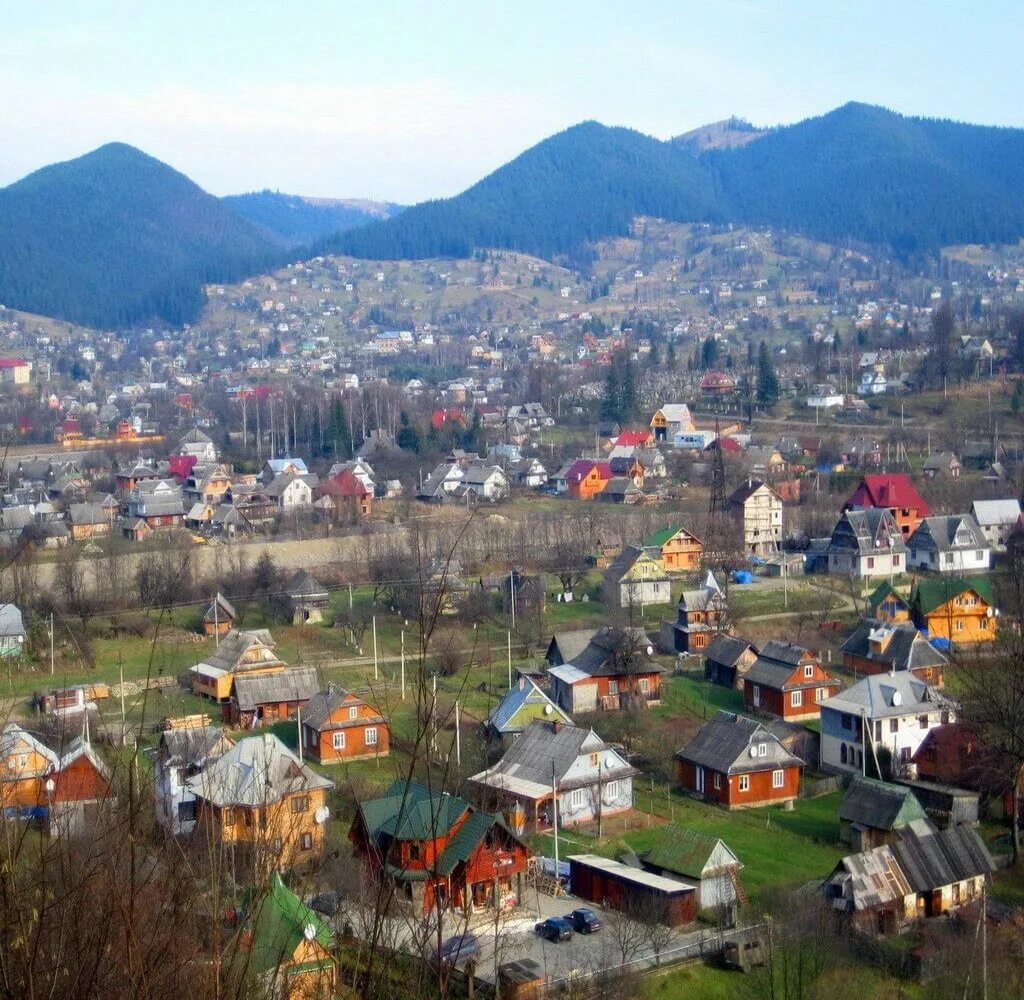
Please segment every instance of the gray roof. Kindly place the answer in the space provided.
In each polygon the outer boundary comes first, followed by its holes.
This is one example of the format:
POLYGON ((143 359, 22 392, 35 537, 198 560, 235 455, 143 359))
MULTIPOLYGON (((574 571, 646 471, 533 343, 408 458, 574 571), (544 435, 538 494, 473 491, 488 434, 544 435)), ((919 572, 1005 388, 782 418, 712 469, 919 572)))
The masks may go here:
POLYGON ((927 821, 915 821, 902 830, 892 850, 913 891, 924 892, 981 875, 989 874, 996 869, 991 856, 976 829, 966 825, 953 825, 939 832, 927 821))
POLYGON ((317 669, 313 667, 296 667, 278 673, 258 674, 250 676, 240 675, 235 680, 232 698, 237 703, 239 711, 253 711, 259 706, 273 703, 296 702, 307 702, 316 694, 320 687, 317 669))
POLYGON ((236 745, 196 775, 187 780, 186 785, 194 794, 218 807, 244 806, 257 807, 278 801, 287 794, 332 787, 334 783, 310 769, 274 735, 265 733, 240 740, 236 745))
POLYGON ((927 641, 911 623, 889 623, 873 620, 864 621, 846 640, 841 647, 841 652, 860 657, 879 663, 894 671, 906 671, 938 666, 943 668, 948 662, 947 658, 927 641), (880 639, 889 638, 884 650, 874 651, 871 647, 871 640, 876 637, 880 639))
POLYGON ((20 637, 24 638, 26 634, 21 610, 15 605, 10 603, 0 604, 0 637, 20 637))
POLYGON ((973 515, 960 514, 944 516, 933 516, 923 519, 909 539, 911 548, 934 550, 938 552, 953 551, 960 549, 987 549, 989 544, 973 515))
POLYGON ((648 650, 653 647, 643 628, 606 626, 597 630, 583 649, 567 662, 589 676, 617 676, 629 673, 664 673, 665 669, 653 659, 648 650))
POLYGON ((758 649, 746 640, 724 634, 718 634, 706 647, 704 655, 707 660, 727 666, 732 667, 747 650, 752 650, 756 654, 758 649))
POLYGON ((858 508, 845 511, 833 531, 830 541, 830 547, 845 549, 855 548, 860 554, 869 555, 873 553, 903 553, 906 549, 902 534, 888 509, 884 508, 858 508))
POLYGON ((937 689, 908 672, 870 675, 821 703, 823 710, 831 709, 871 719, 878 719, 911 715, 954 707, 955 702, 941 694, 937 689))
POLYGON ((218 592, 205 613, 203 619, 204 622, 229 624, 235 620, 237 616, 233 605, 219 592, 218 592))
POLYGON ((923 470, 936 471, 948 470, 951 466, 959 465, 959 460, 955 454, 950 451, 945 451, 929 456, 926 460, 923 466, 923 470))
POLYGON ((368 716, 364 715, 355 720, 332 720, 331 716, 351 697, 356 700, 351 704, 367 704, 347 690, 330 683, 326 687, 316 692, 310 699, 303 711, 302 724, 318 731, 343 729, 355 724, 361 725, 371 722, 381 723, 385 721, 381 715, 368 716))
POLYGON ((69 505, 68 511, 70 520, 73 525, 87 525, 108 524, 110 519, 100 504, 90 503, 77 503, 69 505))
MULTIPOLYGON (((628 572, 635 562, 645 555, 643 549, 627 544, 618 555, 614 558, 605 571, 604 580, 610 582, 617 583, 628 572)), ((644 577, 644 582, 649 582, 656 579, 668 580, 668 576, 663 570, 659 576, 644 577)))
POLYGON ((548 648, 550 653, 552 645, 557 648, 563 662, 570 662, 584 650, 599 629, 582 629, 554 634, 548 648))
POLYGON ((770 640, 761 650, 756 660, 744 675, 745 682, 752 683, 779 690, 785 687, 794 688, 819 686, 824 682, 819 678, 805 679, 801 677, 793 684, 788 683, 796 670, 801 658, 809 652, 804 648, 781 640, 770 640))
POLYGON ((329 598, 329 591, 321 584, 306 570, 298 570, 285 589, 287 596, 291 598, 299 598, 325 600, 329 598))
POLYGON ((755 720, 725 711, 720 711, 706 723, 686 747, 676 753, 676 758, 689 761, 721 773, 729 774, 797 766, 803 767, 804 762, 786 749, 780 741, 755 720), (751 756, 749 747, 766 743, 767 751, 765 756, 751 756))
POLYGON ((973 515, 980 526, 1009 525, 1016 524, 1021 512, 1021 505, 1018 499, 997 499, 995 500, 974 500, 972 507, 973 515))
POLYGON ((217 647, 204 661, 207 665, 230 672, 236 672, 261 668, 284 663, 273 652, 275 643, 268 629, 238 630, 233 629, 226 634, 217 647), (251 663, 243 663, 242 658, 250 649, 257 646, 265 648, 261 659, 251 663))
POLYGON ((202 726, 181 729, 167 730, 161 734, 160 743, 163 754, 168 761, 187 767, 203 765, 214 752, 227 748, 231 741, 217 726, 202 726))
POLYGON ((850 783, 839 810, 839 820, 877 830, 890 831, 913 820, 923 820, 927 818, 924 809, 909 788, 855 775, 850 783))

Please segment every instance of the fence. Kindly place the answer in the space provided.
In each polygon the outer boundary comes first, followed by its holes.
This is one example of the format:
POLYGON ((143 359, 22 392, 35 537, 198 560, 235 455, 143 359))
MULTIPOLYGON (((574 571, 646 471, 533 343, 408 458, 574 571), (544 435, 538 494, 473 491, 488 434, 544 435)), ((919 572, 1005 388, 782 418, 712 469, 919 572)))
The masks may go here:
POLYGON ((802 779, 798 797, 810 799, 829 794, 840 789, 843 785, 842 779, 838 776, 830 776, 817 779, 802 779))

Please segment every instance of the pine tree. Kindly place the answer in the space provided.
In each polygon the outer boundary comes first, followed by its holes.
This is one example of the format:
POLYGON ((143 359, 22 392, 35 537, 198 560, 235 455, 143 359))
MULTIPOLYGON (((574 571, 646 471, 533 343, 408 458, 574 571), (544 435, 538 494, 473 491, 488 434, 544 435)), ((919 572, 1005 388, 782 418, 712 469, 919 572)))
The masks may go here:
POLYGON ((396 436, 395 440, 398 447, 404 450, 418 453, 420 449, 420 438, 418 430, 412 425, 406 412, 402 411, 400 417, 400 428, 396 436))
POLYGON ((756 395, 758 404, 763 407, 770 408, 778 401, 781 391, 777 375, 766 342, 762 340, 758 352, 758 370, 756 395))

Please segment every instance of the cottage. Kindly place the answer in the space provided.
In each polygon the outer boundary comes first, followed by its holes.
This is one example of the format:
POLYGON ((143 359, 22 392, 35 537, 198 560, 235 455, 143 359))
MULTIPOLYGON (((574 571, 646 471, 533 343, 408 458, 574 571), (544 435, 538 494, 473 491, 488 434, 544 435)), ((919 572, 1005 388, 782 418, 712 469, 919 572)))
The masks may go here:
POLYGON ((908 551, 907 562, 909 567, 945 573, 984 572, 991 568, 991 549, 990 544, 972 515, 933 516, 924 518, 910 537, 907 544, 908 551))
POLYGON ((974 501, 972 505, 972 514, 993 552, 1002 552, 1006 550, 1006 544, 1021 515, 1021 505, 1019 499, 1007 499, 974 501))
POLYGON ((781 741, 755 720, 720 710, 675 757, 678 782, 684 789, 731 809, 747 808, 796 800, 804 761, 786 750, 781 741))
POLYGON ((910 610, 909 599, 902 594, 890 583, 886 581, 878 585, 868 598, 868 604, 872 617, 880 621, 895 623, 908 622, 910 618, 910 610))
POLYGON ((665 572, 671 574, 697 571, 703 558, 704 546, 700 539, 680 525, 670 525, 652 534, 643 544, 643 549, 657 561, 665 572))
POLYGON ((323 619, 323 612, 327 608, 330 596, 328 590, 306 570, 299 570, 284 588, 285 596, 288 600, 294 625, 320 623, 323 619))
POLYGON ((215 597, 205 612, 202 621, 203 633, 207 636, 213 636, 222 637, 234 628, 237 619, 237 615, 232 604, 218 591, 215 597))
POLYGON ((408 902, 417 916, 456 907, 466 915, 486 909, 515 907, 522 898, 522 878, 531 852, 500 816, 480 811, 462 798, 413 782, 395 781, 383 795, 360 803, 349 835, 356 852, 374 879, 393 887, 399 899, 408 902))
POLYGON ((591 854, 569 855, 570 877, 574 894, 601 906, 635 915, 644 920, 672 927, 680 927, 693 923, 697 918, 696 886, 675 879, 662 876, 607 858, 591 854))
POLYGON ((21 611, 16 605, 9 603, 0 604, 0 657, 6 658, 20 656, 24 650, 27 635, 21 611))
POLYGON ((963 468, 958 457, 952 451, 946 451, 929 456, 926 460, 922 469, 924 477, 930 479, 943 476, 953 478, 958 478, 963 468))
POLYGON ((610 465, 606 462, 601 462, 585 459, 580 459, 572 464, 567 471, 565 479, 569 495, 577 499, 585 500, 592 499, 603 490, 612 477, 610 465))
POLYGON ((660 645, 664 652, 689 653, 698 653, 704 650, 712 640, 724 627, 727 614, 727 601, 713 575, 709 570, 703 588, 685 591, 681 594, 677 607, 677 618, 675 622, 663 621, 661 626, 660 645))
POLYGON ((307 476, 282 472, 267 484, 264 492, 273 499, 280 511, 296 510, 302 508, 311 506, 313 499, 313 486, 307 476))
POLYGON ((828 550, 828 569, 830 574, 852 576, 859 579, 865 579, 902 573, 906 569, 907 547, 902 534, 888 509, 882 508, 848 509, 841 516, 830 538, 828 550))
POLYGON ((771 714, 788 721, 818 717, 821 703, 840 689, 839 682, 827 674, 817 656, 807 649, 785 641, 771 640, 761 650, 755 662, 745 673, 743 686, 745 707, 749 711, 771 714))
POLYGON ((386 756, 389 752, 390 729, 387 722, 375 707, 345 689, 329 684, 310 698, 302 713, 302 740, 304 752, 321 764, 326 764, 386 756))
POLYGON ((306 705, 320 687, 316 667, 295 667, 290 669, 269 673, 243 673, 236 676, 229 703, 223 708, 224 718, 236 727, 253 729, 277 722, 295 718, 300 709, 306 705))
POLYGON ((156 819, 169 836, 188 835, 194 829, 196 817, 195 793, 188 787, 187 780, 236 744, 216 726, 204 725, 164 730, 161 734, 154 762, 154 790, 156 819))
POLYGON ((504 694, 487 718, 486 728, 489 738, 499 740, 507 747, 518 738, 532 722, 547 720, 560 722, 565 725, 573 725, 572 718, 529 677, 519 674, 509 691, 504 694))
POLYGON ((625 546, 622 551, 611 563, 603 575, 602 598, 608 608, 642 608, 647 605, 671 603, 671 581, 667 574, 655 560, 642 549, 632 546, 625 546))
POLYGON ((470 778, 470 788, 490 807, 507 813, 517 810, 524 823, 532 825, 533 832, 552 825, 554 812, 552 802, 557 798, 557 817, 560 827, 604 819, 627 811, 633 808, 633 779, 638 773, 618 750, 602 741, 592 729, 539 720, 531 723, 511 745, 498 763, 470 778))
POLYGON ((216 649, 207 659, 190 668, 193 693, 213 700, 222 704, 228 704, 236 676, 243 674, 264 674, 284 671, 287 665, 274 653, 275 643, 268 629, 255 630, 231 630, 225 635, 216 649))
POLYGON ((758 653, 757 648, 748 641, 723 633, 719 633, 713 637, 704 652, 705 678, 712 683, 743 691, 745 675, 756 660, 758 653))
POLYGON ((898 623, 887 621, 870 619, 861 623, 844 642, 841 648, 844 666, 857 677, 865 675, 900 672, 905 671, 936 687, 942 687, 945 668, 948 662, 946 656, 928 642, 912 623, 906 622, 898 623))
POLYGON ((65 747, 55 768, 46 783, 47 825, 51 837, 69 838, 87 835, 101 817, 104 806, 114 801, 110 769, 95 752, 89 742, 82 737, 76 737, 65 747))
POLYGON ((689 408, 686 404, 664 404, 654 414, 650 422, 650 426, 656 441, 672 440, 677 434, 694 432, 695 426, 689 408))
POLYGON ((887 508, 904 538, 908 538, 917 527, 921 520, 931 513, 929 505, 919 494, 909 475, 905 473, 865 475, 853 493, 843 506, 843 510, 871 508, 887 508))
POLYGON ((920 578, 913 586, 909 603, 914 624, 932 640, 941 640, 963 644, 995 641, 1000 610, 994 606, 992 584, 986 577, 962 578, 958 577, 920 578))
POLYGON ((72 540, 79 541, 106 536, 111 533, 113 524, 113 513, 94 503, 71 503, 68 508, 68 522, 72 540))
POLYGON ((1013 778, 1018 769, 1006 754, 990 745, 973 725, 956 722, 930 729, 912 759, 919 781, 936 783, 948 789, 953 786, 974 791, 985 798, 988 814, 994 818, 1010 816, 1013 810, 1012 792, 1013 778))
POLYGON ((330 499, 334 513, 338 518, 347 513, 354 519, 365 520, 371 516, 374 496, 372 481, 370 485, 351 468, 343 468, 334 476, 322 483, 319 489, 321 500, 330 499))
POLYGON ((749 480, 747 484, 733 492, 728 501, 728 508, 731 515, 742 527, 745 551, 756 555, 768 555, 778 550, 782 540, 783 522, 783 502, 778 493, 765 483, 757 480, 749 480))
POLYGON ((839 810, 841 839, 856 851, 864 851, 895 842, 897 831, 915 821, 927 819, 925 810, 909 788, 855 775, 850 782, 839 810))
POLYGON ((713 917, 721 916, 724 910, 734 913, 737 903, 746 902, 746 895, 739 881, 739 871, 743 866, 736 854, 719 838, 670 824, 664 827, 654 847, 640 854, 639 859, 645 870, 693 885, 697 888, 697 905, 701 913, 713 917))
POLYGON ((59 755, 39 736, 13 721, 7 723, 0 734, 0 807, 5 815, 32 817, 43 807, 45 800, 45 783, 48 777, 59 765, 59 755))

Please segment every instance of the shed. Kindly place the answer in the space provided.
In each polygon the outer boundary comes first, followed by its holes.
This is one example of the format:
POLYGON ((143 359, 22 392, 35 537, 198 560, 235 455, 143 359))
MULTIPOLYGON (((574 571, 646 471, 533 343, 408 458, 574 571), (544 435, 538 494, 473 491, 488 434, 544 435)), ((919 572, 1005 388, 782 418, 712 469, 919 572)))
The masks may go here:
POLYGON ((979 804, 980 792, 945 784, 921 780, 901 779, 897 783, 911 789, 929 816, 940 829, 956 825, 965 825, 977 826, 979 819, 979 804))
POLYGON ((839 810, 842 839, 858 851, 864 851, 892 842, 896 831, 914 821, 927 819, 925 810, 909 788, 859 776, 853 777, 839 810))
POLYGON ((695 886, 673 879, 638 869, 617 861, 591 854, 569 856, 572 891, 577 897, 624 912, 635 914, 671 927, 677 927, 693 923, 696 918, 697 895, 695 886))
POLYGON ((738 857, 720 838, 671 824, 663 829, 660 838, 652 848, 639 856, 644 870, 676 879, 695 886, 698 891, 698 904, 701 910, 715 912, 747 900, 738 881, 738 870, 743 867, 738 857))

